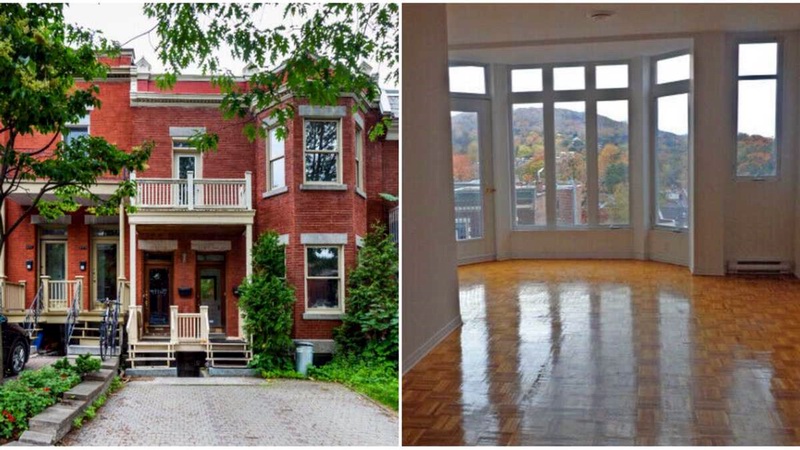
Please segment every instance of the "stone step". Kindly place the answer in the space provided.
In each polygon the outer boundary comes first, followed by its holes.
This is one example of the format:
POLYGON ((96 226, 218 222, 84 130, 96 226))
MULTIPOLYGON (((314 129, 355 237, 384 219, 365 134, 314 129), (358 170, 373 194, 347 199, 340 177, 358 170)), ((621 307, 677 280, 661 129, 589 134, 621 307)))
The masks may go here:
POLYGON ((103 382, 114 375, 117 371, 113 368, 102 368, 102 365, 100 370, 96 372, 86 374, 84 380, 103 382))
POLYGON ((84 380, 83 382, 64 393, 64 398, 72 400, 85 400, 90 398, 99 392, 103 387, 105 379, 101 380, 84 380))
POLYGON ((80 415, 81 410, 77 404, 66 405, 64 404, 57 404, 50 407, 43 412, 37 415, 29 420, 29 427, 30 431, 55 434, 56 436, 63 435, 71 426, 73 420, 80 415))
POLYGON ((29 429, 22 433, 18 441, 7 444, 5 445, 14 445, 37 446, 48 446, 52 445, 57 435, 53 432, 34 431, 29 429))

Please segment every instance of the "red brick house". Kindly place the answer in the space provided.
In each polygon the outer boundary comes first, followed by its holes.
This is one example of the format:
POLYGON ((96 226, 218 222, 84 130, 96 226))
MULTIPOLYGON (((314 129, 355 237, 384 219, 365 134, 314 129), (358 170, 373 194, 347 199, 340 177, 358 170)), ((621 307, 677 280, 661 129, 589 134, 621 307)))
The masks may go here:
MULTIPOLYGON (((131 313, 126 319, 130 357, 136 367, 172 363, 180 351, 206 351, 211 364, 229 365, 214 349, 241 348, 240 358, 247 358, 237 302, 237 286, 251 271, 250 247, 259 234, 271 229, 277 231, 286 247, 287 280, 296 290, 293 338, 315 343, 315 353, 332 352, 332 333, 346 307, 344 292, 347 273, 356 263, 357 249, 371 222, 386 221, 394 205, 380 198, 380 192, 398 194, 398 146, 396 120, 388 135, 374 142, 366 137, 372 125, 387 113, 396 119, 396 91, 385 92, 381 101, 370 101, 357 95, 342 95, 337 106, 315 107, 289 95, 283 100, 297 106, 285 141, 278 141, 267 117, 253 117, 269 129, 269 139, 251 142, 243 135, 241 122, 223 120, 219 107, 222 97, 203 76, 183 76, 171 91, 159 91, 144 59, 135 65, 133 51, 125 51, 112 62, 108 79, 99 83, 101 106, 71 128, 75 134, 99 135, 126 150, 148 139, 156 144, 146 170, 128 175, 137 181, 137 197, 129 199, 138 211, 109 218, 91 215, 85 208, 49 223, 35 213, 18 228, 0 258, 0 275, 3 281, 3 308, 12 320, 21 321, 37 295, 42 299, 39 329, 64 324, 68 304, 75 298, 82 310, 71 344, 96 345, 94 330, 100 313, 99 298, 120 298, 131 313), (219 134, 219 150, 200 154, 186 140, 200 129, 219 134)), ((18 218, 38 183, 29 183, 6 203, 4 220, 18 218)), ((96 185, 98 194, 112 193, 116 179, 106 179, 96 185)), ((42 145, 50 138, 37 136, 20 143, 19 148, 42 145)))

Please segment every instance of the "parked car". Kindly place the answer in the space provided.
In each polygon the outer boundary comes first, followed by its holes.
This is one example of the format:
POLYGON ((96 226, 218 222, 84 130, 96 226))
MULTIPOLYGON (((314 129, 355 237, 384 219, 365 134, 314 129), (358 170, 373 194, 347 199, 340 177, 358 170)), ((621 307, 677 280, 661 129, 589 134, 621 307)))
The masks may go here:
POLYGON ((23 370, 29 358, 30 346, 30 340, 23 328, 16 324, 10 323, 4 315, 0 314, 0 326, 2 329, 2 353, 5 372, 11 375, 15 375, 23 370))

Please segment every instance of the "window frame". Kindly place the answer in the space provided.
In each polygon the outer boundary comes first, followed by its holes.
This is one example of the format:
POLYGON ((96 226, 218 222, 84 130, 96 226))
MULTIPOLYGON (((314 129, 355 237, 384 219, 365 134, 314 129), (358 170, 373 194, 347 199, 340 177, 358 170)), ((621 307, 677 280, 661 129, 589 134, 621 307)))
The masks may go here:
POLYGON ((91 136, 91 110, 83 117, 81 117, 77 123, 71 123, 64 125, 69 131, 65 134, 61 133, 61 138, 64 143, 67 143, 68 139, 67 138, 71 131, 75 129, 81 129, 86 128, 86 136, 91 136))
POLYGON ((333 185, 343 185, 342 172, 342 122, 341 118, 321 118, 309 116, 303 118, 303 174, 303 184, 324 185, 328 186, 333 185), (307 145, 307 124, 310 122, 334 122, 336 125, 336 150, 308 150, 307 145), (330 181, 313 181, 307 179, 306 162, 306 156, 308 153, 327 154, 336 154, 336 180, 330 181))
POLYGON ((650 62, 650 77, 649 117, 650 124, 648 132, 649 158, 649 174, 650 202, 651 206, 649 211, 650 229, 655 230, 668 231, 676 233, 684 233, 690 231, 693 218, 692 209, 693 204, 692 197, 693 180, 691 175, 693 148, 693 131, 694 101, 693 91, 694 59, 692 49, 683 49, 652 56, 650 62), (687 168, 688 213, 689 215, 686 228, 663 225, 659 225, 657 219, 657 170, 655 154, 656 150, 656 135, 658 124, 658 98, 667 96, 686 94, 688 98, 688 124, 687 143, 688 147, 687 168), (689 54, 689 67, 690 79, 680 80, 667 83, 657 84, 657 64, 660 60, 672 58, 689 54))
POLYGON ((195 169, 193 173, 193 179, 203 179, 203 160, 202 153, 195 147, 176 147, 175 142, 189 142, 189 137, 177 137, 173 136, 171 139, 172 161, 172 173, 174 179, 179 179, 179 162, 178 158, 181 156, 193 156, 195 159, 195 169))
POLYGON ((598 61, 508 65, 506 72, 508 87, 508 98, 509 174, 512 181, 510 209, 511 231, 565 231, 590 230, 631 229, 632 223, 631 209, 630 168, 628 174, 629 224, 599 224, 599 177, 597 139, 597 102, 623 100, 628 101, 628 134, 629 138, 628 151, 630 156, 630 137, 633 95, 632 89, 633 61, 629 59, 614 59, 598 61), (587 179, 587 223, 576 225, 561 225, 557 224, 555 148, 555 104, 565 102, 585 102, 585 120, 587 179), (545 146, 546 225, 521 225, 517 223, 516 214, 517 191, 515 184, 513 122, 514 104, 541 104, 543 109, 543 135, 545 146), (609 88, 597 89, 595 68, 599 66, 624 65, 628 66, 628 86, 624 88, 609 88), (511 92, 512 71, 521 69, 542 69, 543 91, 511 92), (584 90, 554 90, 554 68, 584 67, 584 90), (590 134, 593 146, 589 146, 590 134))
POLYGON ((732 114, 734 127, 733 146, 733 178, 735 182, 775 182, 780 180, 782 164, 781 151, 782 128, 783 86, 784 39, 782 36, 759 34, 753 35, 741 35, 734 40, 732 66, 734 77, 734 90, 732 114), (775 134, 774 138, 775 156, 775 174, 763 176, 738 175, 738 134, 739 82, 745 80, 774 80, 776 84, 775 115, 775 134), (777 43, 776 75, 739 75, 739 46, 743 44, 758 44, 761 43, 777 43))
POLYGON ((272 133, 276 131, 278 127, 271 127, 267 129, 266 146, 266 171, 265 175, 266 185, 265 193, 271 193, 286 189, 287 188, 286 175, 286 150, 285 146, 288 139, 284 138, 283 143, 284 147, 283 156, 276 158, 272 158, 272 133), (272 163, 282 159, 284 167, 284 183, 282 186, 272 187, 272 163))
POLYGON ((355 165, 355 173, 356 177, 355 182, 355 188, 356 192, 363 195, 364 193, 365 176, 364 165, 364 131, 360 125, 356 124, 354 133, 355 139, 354 157, 355 165))
POLYGON ((344 244, 303 244, 304 264, 304 313, 339 315, 345 313, 344 282, 345 284, 344 262, 345 256, 344 252, 345 248, 344 244), (338 277, 309 277, 308 268, 309 268, 308 253, 309 248, 338 248, 338 277), (338 279, 338 308, 333 308, 309 307, 308 284, 308 279, 323 279, 327 280, 334 279, 338 279))

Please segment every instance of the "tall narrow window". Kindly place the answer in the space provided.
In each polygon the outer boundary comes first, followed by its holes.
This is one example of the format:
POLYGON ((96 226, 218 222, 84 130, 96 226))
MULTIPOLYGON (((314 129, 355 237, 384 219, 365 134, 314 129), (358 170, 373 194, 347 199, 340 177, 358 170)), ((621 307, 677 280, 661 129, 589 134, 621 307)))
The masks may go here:
POLYGON ((82 136, 89 136, 89 131, 90 117, 88 113, 80 119, 77 123, 69 124, 66 125, 67 133, 62 136, 63 140, 66 144, 69 144, 75 139, 82 136))
POLYGON ((363 135, 362 131, 360 127, 356 127, 355 138, 355 153, 356 175, 356 188, 363 191, 364 187, 363 146, 363 135))
POLYGON ((555 131, 556 190, 557 225, 582 225, 588 223, 587 204, 586 198, 587 194, 586 126, 585 115, 585 102, 556 102, 555 107, 554 127, 555 131))
POLYGON ((545 169, 545 147, 542 103, 532 103, 530 104, 514 104, 512 108, 512 123, 514 158, 513 157, 514 173, 515 217, 517 226, 534 225, 542 226, 547 225, 545 169))
POLYGON ((615 100, 613 101, 598 101, 597 106, 597 130, 599 203, 598 222, 602 225, 624 225, 629 224, 629 175, 628 100, 615 100))
POLYGON ((267 151, 268 153, 268 191, 275 190, 286 186, 285 181, 285 141, 277 138, 277 128, 273 128, 269 130, 269 138, 267 151))
POLYGON ((481 185, 479 136, 480 132, 477 112, 471 112, 451 111, 452 137, 453 179, 455 202, 455 227, 457 240, 477 239, 483 237, 483 201, 481 185))
POLYGON ((744 43, 738 45, 738 84, 736 173, 738 177, 762 178, 776 176, 778 169, 778 155, 776 141, 777 99, 779 48, 778 42, 763 42, 759 43, 744 43))
POLYGON ((338 136, 339 122, 335 120, 305 120, 305 127, 304 141, 305 149, 305 181, 312 183, 339 183, 339 170, 338 166, 339 154, 339 140, 338 136))
POLYGON ((689 228, 690 216, 689 169, 690 127, 690 94, 691 60, 689 53, 657 59, 653 65, 654 74, 652 91, 655 113, 652 141, 654 146, 653 153, 653 226, 663 227, 681 230, 689 228))

